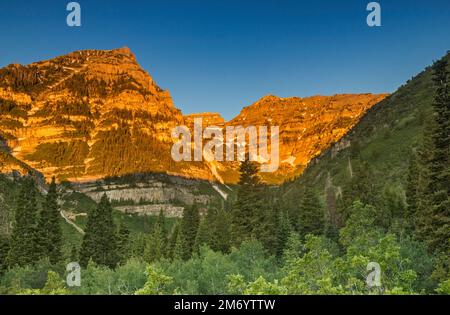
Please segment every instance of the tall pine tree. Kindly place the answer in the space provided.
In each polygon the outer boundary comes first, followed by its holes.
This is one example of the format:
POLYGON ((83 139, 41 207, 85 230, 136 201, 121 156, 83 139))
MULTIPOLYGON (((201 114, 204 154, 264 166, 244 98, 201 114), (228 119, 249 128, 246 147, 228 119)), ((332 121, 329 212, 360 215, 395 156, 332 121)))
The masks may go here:
POLYGON ((281 211, 279 211, 277 221, 277 231, 276 235, 277 239, 276 256, 280 258, 282 257, 284 250, 290 234, 292 232, 292 228, 290 222, 287 212, 281 211))
POLYGON ((117 249, 117 243, 116 228, 113 221, 112 214, 112 207, 110 201, 104 193, 99 204, 88 216, 86 229, 80 252, 80 264, 84 267, 86 267, 90 259, 97 264, 107 266, 111 268, 116 267, 120 257, 118 256, 117 249))
POLYGON ((209 208, 207 214, 201 221, 196 238, 194 247, 197 252, 201 246, 206 245, 212 250, 217 251, 224 253, 228 253, 230 249, 230 222, 228 213, 224 209, 209 208))
POLYGON ((307 234, 313 234, 318 235, 324 233, 325 221, 324 209, 320 203, 319 199, 312 188, 308 186, 306 188, 300 203, 298 221, 299 221, 300 233, 303 237, 307 234))
POLYGON ((258 165, 247 158, 241 163, 239 171, 240 171, 240 177, 236 203, 233 206, 231 217, 231 224, 232 244, 237 247, 246 239, 251 238, 253 235, 254 224, 259 216, 259 211, 262 207, 263 201, 261 200, 262 194, 262 187, 258 173, 258 165))
POLYGON ((450 79, 447 60, 443 59, 433 65, 434 72, 433 81, 436 88, 433 105, 435 125, 432 136, 434 147, 433 157, 430 169, 430 190, 434 192, 442 191, 448 193, 450 190, 450 85, 450 79))
POLYGON ((175 247, 182 259, 186 260, 190 258, 194 250, 195 242, 198 230, 200 223, 200 217, 198 207, 197 205, 192 205, 185 208, 183 212, 183 216, 181 221, 180 232, 178 236, 178 243, 175 247))
POLYGON ((231 244, 230 225, 230 214, 226 210, 222 209, 217 209, 213 214, 210 225, 209 230, 209 240, 208 244, 212 250, 227 253, 230 251, 231 244))
POLYGON ((211 233, 210 229, 211 225, 210 224, 212 221, 207 217, 202 219, 199 225, 198 231, 196 237, 194 245, 194 252, 199 252, 199 250, 202 246, 209 245, 211 238, 211 233))
MULTIPOLYGON (((415 181, 414 175, 410 173, 408 180, 407 198, 408 210, 408 214, 412 215, 411 210, 414 210, 414 208, 409 208, 416 203, 415 207, 415 213, 412 217, 413 225, 415 232, 419 239, 424 240, 431 232, 431 203, 429 190, 430 172, 430 167, 433 155, 434 147, 432 139, 432 131, 435 127, 435 120, 430 116, 425 121, 424 126, 424 130, 422 139, 422 143, 418 150, 417 157, 417 162, 418 176, 415 181)), ((414 172, 414 165, 409 167, 413 169, 409 172, 414 172)), ((410 163, 414 163, 413 159, 410 163)))
POLYGON ((119 257, 119 262, 121 263, 125 263, 129 257, 130 247, 129 249, 130 241, 130 232, 125 223, 122 222, 119 229, 117 240, 117 249, 119 257))
POLYGON ((156 261, 167 255, 166 254, 167 238, 167 232, 165 227, 166 223, 164 212, 160 210, 159 216, 157 221, 153 227, 153 230, 148 237, 144 251, 144 257, 147 261, 151 262, 156 261))
POLYGON ((166 257, 170 259, 179 258, 181 257, 175 257, 176 251, 177 242, 179 238, 180 224, 181 223, 176 223, 172 229, 170 236, 168 239, 168 242, 166 250, 166 257))
POLYGON ((358 200, 365 204, 378 205, 380 201, 378 197, 380 194, 380 190, 376 183, 373 179, 374 175, 369 163, 360 157, 359 158, 349 161, 349 168, 351 168, 349 185, 346 185, 342 194, 342 203, 338 210, 338 214, 342 222, 346 221, 350 215, 349 210, 353 206, 354 201, 358 200))
POLYGON ((40 215, 38 223, 38 240, 42 253, 42 257, 48 257, 51 263, 55 264, 62 261, 62 230, 60 225, 57 189, 54 177, 53 177, 44 203, 40 215))
POLYGON ((450 251, 450 93, 448 64, 446 60, 442 59, 433 65, 434 73, 433 80, 436 90, 433 104, 434 116, 434 127, 431 133, 431 140, 433 147, 430 163, 428 167, 429 173, 429 177, 427 189, 428 199, 427 209, 421 209, 423 216, 429 216, 426 221, 429 226, 424 226, 424 230, 420 233, 426 241, 431 251, 436 251, 447 255, 450 251))
POLYGON ((34 181, 31 177, 23 179, 19 195, 17 199, 17 203, 15 211, 15 220, 11 239, 11 243, 8 258, 8 265, 11 266, 17 265, 22 266, 35 263, 41 256, 41 250, 38 241, 38 235, 37 222, 38 218, 37 199, 37 190, 34 181))
POLYGON ((260 241, 269 254, 275 255, 277 251, 278 242, 277 238, 278 226, 277 222, 278 216, 278 209, 274 206, 273 202, 270 197, 269 187, 265 187, 260 197, 260 201, 264 201, 254 208, 254 215, 251 222, 252 228, 252 237, 255 239, 260 241))

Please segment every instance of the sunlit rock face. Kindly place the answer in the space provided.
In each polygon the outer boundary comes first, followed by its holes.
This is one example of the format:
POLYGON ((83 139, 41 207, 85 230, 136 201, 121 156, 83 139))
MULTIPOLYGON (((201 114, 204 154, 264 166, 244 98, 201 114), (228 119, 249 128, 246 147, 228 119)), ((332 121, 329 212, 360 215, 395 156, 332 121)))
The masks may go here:
MULTIPOLYGON (((250 106, 244 108, 239 115, 230 121, 220 125, 225 128, 229 126, 255 127, 266 126, 269 134, 272 126, 279 126, 279 168, 276 172, 262 174, 263 179, 269 183, 280 183, 301 174, 308 162, 341 138, 357 123, 367 110, 385 98, 388 94, 342 94, 331 96, 316 96, 305 98, 294 97, 288 98, 282 98, 272 95, 266 96, 250 106)), ((238 178, 238 163, 218 163, 215 169, 224 182, 236 182, 238 178)), ((210 114, 206 114, 207 120, 212 120, 217 124, 218 119, 211 119, 210 114)), ((270 142, 267 150, 271 150, 270 142)))
POLYGON ((233 126, 280 126, 280 166, 277 172, 263 175, 263 179, 270 183, 280 183, 301 173, 305 165, 322 151, 338 140, 356 124, 365 111, 383 99, 386 95, 359 94, 353 95, 318 96, 307 98, 283 98, 267 96, 245 109, 235 118, 227 123, 218 113, 193 114, 185 116, 174 105, 169 92, 160 88, 148 73, 141 68, 132 52, 127 47, 108 51, 90 50, 74 52, 67 55, 25 66, 14 64, 0 70, 0 149, 3 153, 0 163, 0 172, 10 172, 17 170, 25 174, 28 168, 37 170, 47 178, 55 176, 60 180, 86 182, 110 176, 119 176, 136 173, 164 173, 198 179, 217 180, 227 183, 234 183, 238 181, 237 162, 175 162, 171 155, 171 148, 175 140, 170 136, 174 126, 187 125, 191 127, 195 118, 202 118, 204 127, 210 125, 222 127, 233 126))
POLYGON ((202 125, 207 126, 211 126, 224 127, 225 123, 225 121, 223 117, 218 113, 194 113, 196 114, 192 114, 186 115, 184 116, 186 124, 191 128, 192 128, 195 120, 197 119, 201 119, 202 123, 202 125))
POLYGON ((208 179, 212 179, 211 173, 203 163, 187 164, 173 162, 170 153, 172 144, 171 131, 174 127, 185 123, 182 114, 174 105, 169 92, 162 90, 138 64, 135 57, 127 47, 109 51, 99 51, 91 50, 75 52, 67 55, 25 66, 19 65, 11 65, 0 70, 0 112, 1 138, 13 156, 40 171, 48 178, 54 175, 61 179, 76 181, 87 181, 109 176, 117 176, 138 172, 161 172, 208 179))

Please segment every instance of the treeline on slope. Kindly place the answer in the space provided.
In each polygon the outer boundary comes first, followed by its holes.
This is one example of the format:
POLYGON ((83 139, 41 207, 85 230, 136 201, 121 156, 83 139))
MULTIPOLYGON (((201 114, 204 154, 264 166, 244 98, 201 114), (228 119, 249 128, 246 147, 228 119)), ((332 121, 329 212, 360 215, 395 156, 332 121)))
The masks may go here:
POLYGON ((17 104, 16 102, 12 100, 8 100, 0 98, 0 117, 8 115, 9 116, 16 118, 21 118, 26 119, 27 117, 27 112, 30 108, 30 106, 25 106, 17 104))
POLYGON ((89 103, 83 100, 59 100, 54 103, 50 102, 45 103, 42 109, 39 110, 33 115, 39 117, 47 117, 57 115, 84 116, 88 118, 98 118, 98 112, 93 112, 89 103))
POLYGON ((14 100, 8 100, 0 98, 0 126, 2 130, 0 132, 0 136, 8 137, 10 140, 14 137, 4 130, 12 130, 22 128, 23 126, 22 120, 27 120, 27 112, 30 108, 30 106, 26 106, 17 104, 14 100))
MULTIPOLYGON (((90 166, 87 171, 91 174, 101 174, 111 176, 119 176, 136 173, 157 172, 175 172, 185 167, 189 168, 189 163, 176 163, 172 158, 170 154, 170 143, 166 143, 161 141, 154 136, 137 128, 121 121, 118 127, 99 132, 91 149, 89 156, 93 158, 90 166)), ((198 167, 207 168, 201 163, 197 163, 198 167)))
MULTIPOLYGON (((75 166, 73 170, 69 170, 61 176, 67 177, 80 175, 87 171, 91 174, 99 174, 109 176, 120 176, 134 173, 176 171, 180 168, 187 167, 187 163, 175 163, 170 154, 170 144, 159 140, 151 134, 156 131, 154 127, 156 123, 167 121, 167 117, 160 113, 152 114, 142 111, 134 111, 123 109, 114 109, 105 114, 102 118, 101 126, 108 128, 97 133, 91 149, 86 141, 91 140, 91 133, 95 126, 92 117, 100 118, 98 112, 92 112, 88 103, 72 101, 59 101, 55 104, 48 104, 35 115, 47 118, 40 124, 56 124, 65 128, 64 136, 70 138, 77 138, 70 141, 60 141, 39 144, 32 153, 28 154, 25 158, 31 161, 47 163, 51 166, 58 167, 75 166), (93 158, 92 165, 86 170, 83 163, 86 158, 93 158), (74 120, 69 117, 73 115, 87 117, 81 120, 74 120), (142 130, 150 130, 150 133, 142 130)), ((7 121, 0 119, 0 124, 7 121)), ((206 167, 199 162, 200 167, 206 167)))
POLYGON ((158 123, 167 122, 171 121, 171 117, 169 117, 159 112, 153 114, 149 112, 142 110, 136 110, 122 109, 114 108, 105 115, 101 121, 101 125, 107 127, 113 124, 127 124, 131 122, 136 126, 141 126, 154 131, 154 126, 158 123))
POLYGON ((27 67, 20 65, 10 65, 0 70, 0 86, 5 87, 11 87, 17 91, 25 91, 39 84, 40 82, 39 69, 35 66, 31 67, 27 67))
MULTIPOLYGON (((21 172, 28 174, 34 177, 39 183, 43 182, 43 175, 37 171, 33 169, 28 165, 14 157, 14 156, 10 154, 10 148, 5 145, 4 147, 1 141, 1 133, 0 136, 0 169, 2 169, 5 165, 8 169, 9 166, 14 166, 13 168, 18 171, 13 171, 10 175, 19 177, 21 172)), ((0 177, 1 178, 2 173, 0 177)))
POLYGON ((85 73, 74 73, 72 67, 79 68, 83 63, 69 64, 63 57, 61 60, 56 59, 52 62, 45 65, 40 64, 36 65, 25 66, 16 64, 8 65, 7 67, 0 69, 0 87, 11 88, 16 92, 37 93, 43 92, 54 84, 61 82, 61 80, 66 79, 63 83, 53 87, 58 90, 69 89, 76 97, 95 97, 104 98, 111 94, 116 95, 124 91, 129 90, 136 91, 144 96, 153 95, 150 91, 125 72, 119 72, 115 75, 118 77, 114 80, 107 81, 103 79, 89 78, 85 73))
POLYGON ((95 97, 104 98, 110 95, 117 95, 124 91, 130 90, 132 91, 136 91, 144 96, 153 95, 150 91, 137 82, 134 78, 125 73, 117 73, 117 79, 107 81, 103 79, 91 78, 82 73, 75 73, 72 77, 59 87, 59 89, 68 89, 78 97, 95 97))
POLYGON ((54 62, 43 65, 42 63, 25 66, 17 64, 11 64, 4 68, 0 69, 0 86, 6 88, 11 88, 15 91, 29 93, 34 95, 44 91, 52 84, 56 83, 70 73, 66 68, 65 70, 63 63, 59 62, 54 62))
POLYGON ((61 141, 53 143, 44 143, 38 145, 33 153, 26 156, 27 159, 31 161, 45 161, 49 163, 53 166, 60 167, 75 165, 84 165, 84 159, 88 156, 89 152, 89 146, 85 141, 79 140, 74 141, 66 142, 61 141))

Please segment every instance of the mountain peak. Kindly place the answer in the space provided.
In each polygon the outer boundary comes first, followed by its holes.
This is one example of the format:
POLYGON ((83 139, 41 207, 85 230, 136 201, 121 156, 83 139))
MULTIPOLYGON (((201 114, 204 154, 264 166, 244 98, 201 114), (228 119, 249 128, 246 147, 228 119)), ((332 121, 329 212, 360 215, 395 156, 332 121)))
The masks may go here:
POLYGON ((116 48, 117 49, 106 50, 88 49, 75 51, 49 59, 33 63, 28 66, 41 68, 53 64, 62 65, 66 67, 71 67, 84 66, 88 64, 97 64, 95 63, 122 65, 131 64, 135 64, 138 66, 136 58, 130 48, 126 47, 116 48))
POLYGON ((130 48, 126 46, 120 48, 114 49, 112 51, 123 54, 129 54, 133 55, 133 54, 130 48))
POLYGON ((136 61, 136 58, 134 54, 129 47, 124 46, 124 47, 119 48, 115 49, 112 50, 112 52, 118 55, 124 55, 129 57, 135 61, 136 61))
POLYGON ((270 94, 268 95, 263 96, 260 100, 257 101, 257 103, 271 101, 279 101, 281 98, 275 95, 270 94))
POLYGON ((60 98, 72 97, 77 99, 81 97, 98 98, 105 100, 105 98, 120 98, 119 103, 140 107, 156 106, 162 100, 172 108, 172 103, 169 93, 157 86, 153 79, 137 62, 135 56, 127 46, 118 49, 106 50, 79 50, 47 60, 36 62, 27 66, 11 65, 0 70, 0 87, 12 88, 18 92, 24 92, 37 99, 60 98))

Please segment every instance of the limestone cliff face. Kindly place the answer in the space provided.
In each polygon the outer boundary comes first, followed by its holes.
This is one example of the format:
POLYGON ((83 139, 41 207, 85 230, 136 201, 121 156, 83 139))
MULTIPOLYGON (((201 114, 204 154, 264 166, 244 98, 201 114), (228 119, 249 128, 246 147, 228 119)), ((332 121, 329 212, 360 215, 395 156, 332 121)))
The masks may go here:
POLYGON ((241 125, 245 126, 252 125, 256 126, 263 125, 280 127, 280 159, 284 162, 294 166, 305 165, 325 148, 337 141, 355 125, 367 110, 385 98, 387 94, 376 95, 370 94, 342 94, 331 96, 316 96, 305 98, 281 98, 274 96, 266 96, 252 105, 243 109, 239 115, 227 124, 230 125, 241 125))
POLYGON ((159 174, 145 174, 123 177, 116 180, 113 179, 101 180, 95 182, 73 183, 72 188, 76 191, 81 192, 98 203, 105 193, 108 198, 118 204, 115 208, 120 211, 131 214, 148 215, 158 215, 161 209, 168 217, 181 217, 185 206, 195 204, 199 205, 200 211, 205 211, 206 206, 215 202, 220 198, 205 181, 193 180, 180 177, 176 177, 159 174))
POLYGON ((183 118, 180 111, 174 107, 170 93, 158 87, 148 73, 141 69, 128 47, 109 51, 79 51, 60 57, 26 66, 18 65, 11 65, 0 70, 0 138, 6 143, 14 157, 40 171, 48 178, 54 175, 61 179, 76 181, 83 181, 138 172, 162 172, 202 178, 212 178, 205 164, 199 163, 189 166, 174 163, 169 153, 172 144, 171 131, 174 126, 183 124, 183 118))

